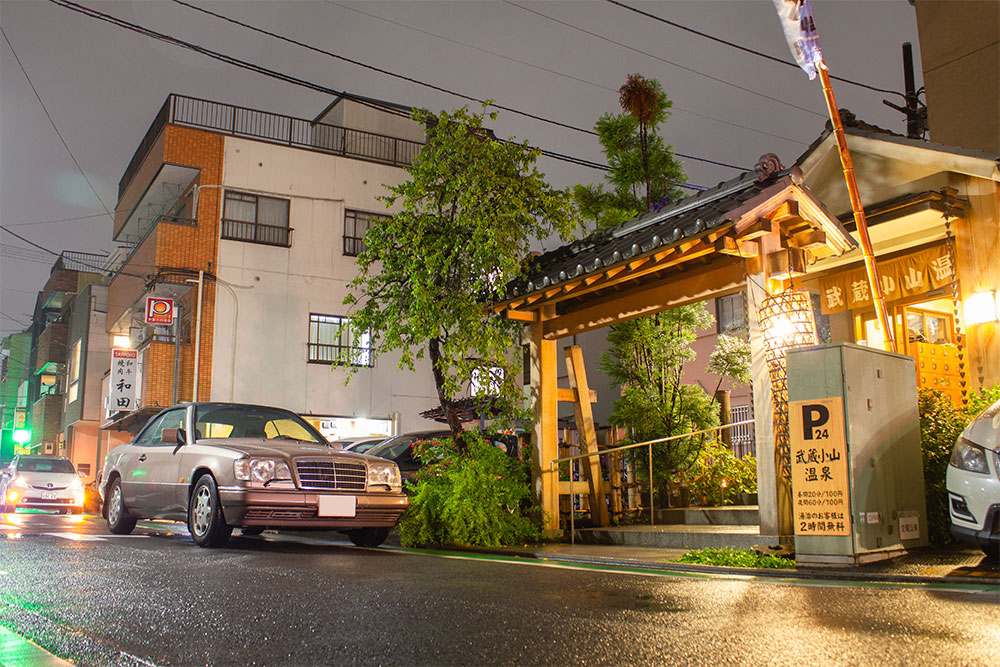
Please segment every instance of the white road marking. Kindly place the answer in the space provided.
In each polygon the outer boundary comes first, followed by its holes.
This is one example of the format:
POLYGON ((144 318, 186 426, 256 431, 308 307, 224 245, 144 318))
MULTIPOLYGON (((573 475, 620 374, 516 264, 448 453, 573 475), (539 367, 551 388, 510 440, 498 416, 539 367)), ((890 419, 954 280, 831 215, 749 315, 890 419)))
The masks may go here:
POLYGON ((89 535, 67 532, 51 532, 42 534, 75 541, 105 541, 110 538, 147 538, 150 536, 141 534, 135 535, 116 535, 112 534, 102 535, 89 535))

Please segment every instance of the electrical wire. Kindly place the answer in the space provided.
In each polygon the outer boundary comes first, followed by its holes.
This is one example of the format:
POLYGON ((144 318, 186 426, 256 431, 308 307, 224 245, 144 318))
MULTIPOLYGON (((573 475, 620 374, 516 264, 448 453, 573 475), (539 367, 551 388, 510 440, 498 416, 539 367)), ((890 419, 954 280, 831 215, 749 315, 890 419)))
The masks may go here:
MULTIPOLYGON (((604 0, 608 3, 696 35, 736 49, 799 70, 799 65, 791 61, 785 60, 729 41, 653 14, 628 5, 617 0, 604 0)), ((867 89, 876 92, 896 95, 905 98, 904 94, 896 91, 880 88, 831 74, 830 78, 847 84, 867 89)))
MULTIPOLYGON (((392 77, 466 100, 489 106, 535 120, 593 136, 598 136, 595 131, 554 120, 500 104, 495 101, 482 99, 402 75, 298 41, 271 31, 260 28, 217 12, 196 6, 183 0, 170 0, 174 3, 285 42, 392 77)), ((679 157, 745 171, 744 167, 700 157, 675 153, 679 157)), ((608 169, 590 161, 571 159, 564 160, 595 168, 608 169)), ((543 155, 557 159, 567 158, 568 156, 541 149, 543 155)), ((697 185, 692 189, 703 189, 697 185)))
MULTIPOLYGON (((398 27, 432 37, 540 71, 610 92, 617 96, 619 92, 617 88, 608 86, 503 54, 399 22, 353 7, 331 0, 323 0, 326 4, 363 15, 398 27)), ((808 145, 808 142, 803 141, 758 129, 691 110, 674 104, 672 110, 759 134, 801 145, 808 145)))
POLYGON ((30 324, 16 317, 10 315, 1 311, 0 310, 0 315, 16 323, 21 324, 25 326, 29 326, 30 324))
POLYGON ((113 219, 113 215, 103 201, 77 160, 62 134, 56 125, 29 76, 23 64, 2 27, 0 25, 0 32, 40 105, 45 115, 62 144, 80 173, 104 210, 107 216, 113 219))
POLYGON ((102 218, 107 217, 107 213, 100 213, 98 214, 60 219, 15 223, 6 223, 6 227, 23 226, 27 226, 60 223, 83 220, 97 218, 102 218))
POLYGON ((826 118, 825 114, 785 101, 705 73, 669 60, 604 36, 521 5, 511 0, 502 0, 504 3, 572 29, 651 58, 694 74, 751 94, 822 118, 826 118))

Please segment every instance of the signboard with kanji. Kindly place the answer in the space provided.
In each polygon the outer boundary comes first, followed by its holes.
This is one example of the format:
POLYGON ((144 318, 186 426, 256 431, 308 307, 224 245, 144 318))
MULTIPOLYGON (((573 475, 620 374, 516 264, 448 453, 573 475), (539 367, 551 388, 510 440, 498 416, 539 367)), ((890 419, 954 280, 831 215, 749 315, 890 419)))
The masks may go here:
POLYGON ((131 411, 135 409, 137 362, 137 354, 136 350, 118 349, 113 349, 112 359, 109 407, 111 412, 124 411, 131 411))
POLYGON ((847 536, 851 534, 850 485, 848 470, 848 457, 843 418, 843 402, 840 397, 797 401, 788 401, 791 454, 794 530, 796 536, 847 536))
POLYGON ((162 325, 165 324, 169 325, 173 322, 174 314, 174 303, 172 299, 167 298, 153 297, 151 296, 146 298, 145 320, 146 324, 162 325))
POLYGON ((14 414, 14 418, 13 429, 24 429, 26 422, 26 408, 15 408, 14 414))

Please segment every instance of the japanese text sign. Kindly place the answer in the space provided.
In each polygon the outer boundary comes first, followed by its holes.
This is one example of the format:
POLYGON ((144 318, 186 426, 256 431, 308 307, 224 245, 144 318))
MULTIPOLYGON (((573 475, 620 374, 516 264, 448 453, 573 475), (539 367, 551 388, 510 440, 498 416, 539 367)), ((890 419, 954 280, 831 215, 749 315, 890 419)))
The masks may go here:
POLYGON ((150 296, 146 298, 145 320, 146 324, 172 324, 174 316, 174 303, 172 299, 155 297, 150 296))
POLYGON ((794 523, 794 534, 807 536, 818 535, 847 536, 851 534, 850 491, 847 448, 844 430, 842 398, 829 398, 788 402, 790 434, 794 523))
POLYGON ((135 409, 136 393, 137 351, 124 349, 113 349, 112 354, 111 380, 110 391, 110 408, 111 412, 120 411, 131 411, 135 409))

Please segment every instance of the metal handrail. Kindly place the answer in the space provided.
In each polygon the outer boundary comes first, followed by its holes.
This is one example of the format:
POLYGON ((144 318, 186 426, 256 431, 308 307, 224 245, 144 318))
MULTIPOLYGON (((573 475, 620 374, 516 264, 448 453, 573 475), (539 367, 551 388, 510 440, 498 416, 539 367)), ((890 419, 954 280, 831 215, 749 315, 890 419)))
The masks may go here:
MULTIPOLYGON (((650 501, 649 505, 650 511, 650 526, 655 525, 655 515, 653 505, 652 445, 670 441, 709 433, 747 424, 754 423, 755 419, 748 419, 703 430, 636 443, 609 448, 593 452, 558 458, 550 460, 550 473, 556 473, 558 465, 563 462, 570 462, 596 456, 600 456, 620 451, 642 447, 648 447, 650 480, 649 489, 650 501)), ((572 469, 571 464, 569 470, 571 497, 570 507, 571 543, 575 545, 575 515, 572 505, 573 488, 572 469)))

